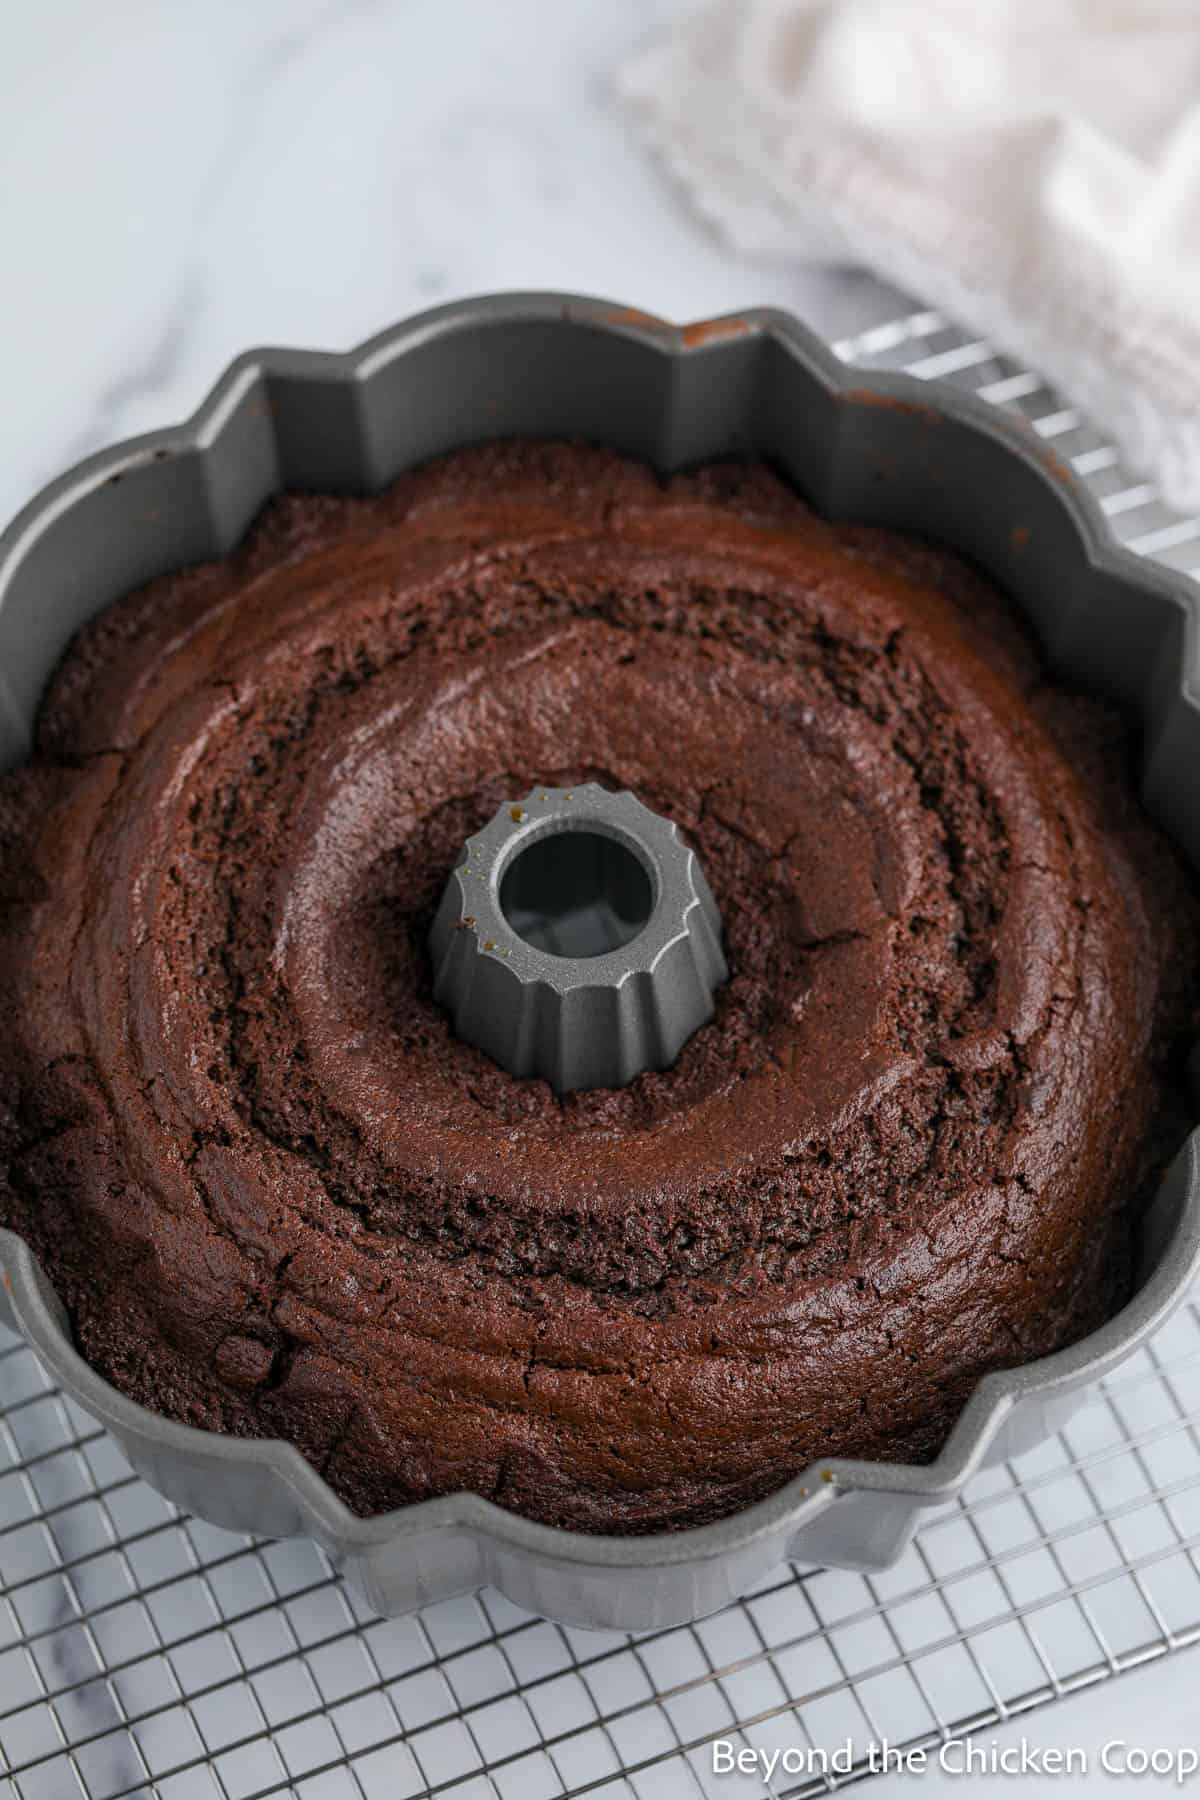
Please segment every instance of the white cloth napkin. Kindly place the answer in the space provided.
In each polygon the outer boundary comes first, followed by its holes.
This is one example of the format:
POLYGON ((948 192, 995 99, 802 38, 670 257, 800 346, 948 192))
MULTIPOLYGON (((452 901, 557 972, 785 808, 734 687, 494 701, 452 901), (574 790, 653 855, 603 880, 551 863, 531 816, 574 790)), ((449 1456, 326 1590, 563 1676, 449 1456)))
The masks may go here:
POLYGON ((640 109, 652 141, 698 206, 743 253, 832 264, 861 264, 938 306, 1038 368, 1112 436, 1131 465, 1158 481, 1171 505, 1200 510, 1200 0, 720 0, 689 17, 623 72, 622 89, 640 109))

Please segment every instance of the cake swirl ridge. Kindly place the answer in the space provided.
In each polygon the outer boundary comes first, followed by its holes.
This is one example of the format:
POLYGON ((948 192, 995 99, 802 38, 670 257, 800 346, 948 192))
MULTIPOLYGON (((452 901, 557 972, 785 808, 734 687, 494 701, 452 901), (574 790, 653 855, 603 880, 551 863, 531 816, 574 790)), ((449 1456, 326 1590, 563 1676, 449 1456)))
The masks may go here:
POLYGON ((1193 902, 1172 853, 1135 808, 1113 715, 1050 684, 1008 604, 953 558, 884 532, 826 523, 762 469, 721 467, 662 483, 636 464, 575 446, 511 445, 458 453, 372 500, 281 499, 234 558, 152 584, 86 629, 47 696, 34 764, 4 781, 24 890, 7 905, 0 940, 3 992, 22 1025, 2 1071, 18 1097, 3 1207, 53 1268, 89 1358, 157 1409, 226 1431, 290 1436, 360 1512, 463 1486, 555 1523, 632 1531, 715 1516, 778 1484, 825 1449, 884 1457, 929 1454, 981 1372, 1069 1342, 1111 1311, 1127 1280, 1128 1196, 1151 1177, 1145 1147, 1194 986, 1193 902), (455 1033, 436 995, 426 940, 458 845, 536 783, 627 792, 676 825, 708 877, 724 926, 730 978, 672 1066, 614 1087, 568 1092, 510 1074, 455 1033))

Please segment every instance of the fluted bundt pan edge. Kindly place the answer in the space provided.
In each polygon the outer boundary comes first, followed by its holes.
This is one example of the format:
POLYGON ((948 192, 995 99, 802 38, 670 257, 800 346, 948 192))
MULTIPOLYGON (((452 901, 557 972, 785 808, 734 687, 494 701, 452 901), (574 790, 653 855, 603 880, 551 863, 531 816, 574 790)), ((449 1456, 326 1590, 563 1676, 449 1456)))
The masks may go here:
MULTIPOLYGON (((1022 605, 1056 671, 1129 707, 1142 723, 1144 801, 1196 867, 1200 867, 1200 648, 1196 598, 1189 584, 1116 547, 1094 502, 1022 424, 947 386, 847 368, 790 316, 765 309, 679 328, 603 300, 520 293, 462 302, 420 316, 343 355, 262 349, 237 359, 189 423, 122 444, 83 463, 43 490, 0 539, 0 767, 26 754, 39 692, 70 637, 89 615, 151 576, 231 551, 265 500, 281 488, 375 491, 407 467, 466 444, 506 436, 570 436, 604 444, 669 470, 735 453, 767 457, 824 512, 917 532, 965 553, 1022 605)), ((631 1628, 689 1621, 740 1595, 783 1557, 865 1569, 885 1567, 905 1546, 924 1508, 953 1499, 978 1467, 1030 1446, 1061 1426, 1089 1385, 1134 1353, 1179 1303, 1200 1266, 1200 1135, 1192 1133, 1143 1224, 1137 1292, 1119 1315, 1069 1350, 981 1381, 936 1462, 920 1467, 831 1460, 810 1468, 768 1499, 714 1525, 633 1539, 585 1535, 534 1523, 467 1493, 427 1501, 372 1520, 357 1519, 291 1445, 213 1435, 157 1416, 115 1390, 78 1356, 62 1306, 26 1244, 0 1230, 1 1308, 66 1392, 114 1434, 139 1472, 173 1502, 215 1523, 267 1536, 312 1535, 381 1612, 396 1612, 489 1582, 522 1606, 572 1624, 631 1628)))

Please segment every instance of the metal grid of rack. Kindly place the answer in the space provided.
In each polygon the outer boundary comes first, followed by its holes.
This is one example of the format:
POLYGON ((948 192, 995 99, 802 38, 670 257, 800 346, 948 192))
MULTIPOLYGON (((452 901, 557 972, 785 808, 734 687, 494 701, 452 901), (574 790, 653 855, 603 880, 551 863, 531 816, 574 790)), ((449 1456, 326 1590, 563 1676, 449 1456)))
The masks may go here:
MULTIPOLYGON (((311 1544, 242 1539, 181 1515, 132 1475, 113 1443, 51 1385, 29 1350, 0 1330, 0 1800, 120 1800, 133 1795, 165 1800, 395 1800, 446 1793, 456 1800, 541 1800, 585 1794, 608 1800, 672 1800, 740 1791, 743 1783, 713 1774, 712 1738, 763 1751, 928 1744, 987 1726, 1200 1640, 1200 1298, 1042 1449, 976 1479, 964 1501, 933 1516, 892 1571, 873 1577, 797 1568, 779 1572, 742 1603, 693 1627, 633 1635, 573 1631, 525 1615, 491 1591, 439 1604, 399 1621, 374 1619, 311 1544)), ((1178 568, 1200 570, 1200 519, 1169 514, 1150 485, 1128 479, 1113 451, 1039 381, 926 310, 839 345, 847 359, 958 380, 997 404, 1018 409, 1096 491, 1119 536, 1178 568)), ((775 1800, 825 1791, 864 1773, 776 1775, 775 1800)))

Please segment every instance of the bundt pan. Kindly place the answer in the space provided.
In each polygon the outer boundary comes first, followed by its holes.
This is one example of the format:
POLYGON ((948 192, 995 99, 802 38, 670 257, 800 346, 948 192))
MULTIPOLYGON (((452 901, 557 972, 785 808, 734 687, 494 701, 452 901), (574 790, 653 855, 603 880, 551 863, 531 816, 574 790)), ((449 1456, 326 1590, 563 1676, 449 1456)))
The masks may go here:
MULTIPOLYGON (((1019 601, 1054 668, 1069 681, 1120 701, 1141 723, 1144 803, 1200 868, 1200 635, 1189 585, 1116 547, 1092 501, 1021 424, 948 387, 848 369, 788 315, 764 310, 680 328, 598 300, 538 294, 489 297, 433 310, 345 355, 263 350, 238 358, 191 421, 98 454, 45 489, 0 540, 0 764, 25 756, 40 690, 72 634, 91 613, 152 576, 231 551, 269 495, 281 489, 376 491, 409 466, 457 447, 501 436, 571 436, 614 447, 667 471, 735 453, 770 459, 822 512, 917 532, 962 552, 1019 601)), ((78 1356, 64 1311, 25 1243, 0 1230, 5 1312, 64 1390, 116 1436, 137 1471, 177 1505, 215 1523, 258 1535, 311 1535, 380 1612, 394 1613, 490 1582, 523 1607, 569 1623, 632 1629, 692 1620, 743 1594, 784 1558, 870 1570, 884 1567, 902 1551, 924 1509, 953 1499, 979 1467, 1030 1447, 1060 1427, 1090 1385, 1140 1348, 1180 1301, 1200 1263, 1200 1132, 1180 1152, 1143 1224, 1136 1292, 1122 1312, 1083 1342, 1031 1365, 982 1379, 940 1455, 927 1467, 835 1460, 809 1467, 771 1497, 713 1525, 633 1538, 590 1536, 530 1522, 469 1493, 437 1498, 371 1520, 354 1517, 292 1446, 212 1435, 156 1416, 112 1388, 78 1356)))

